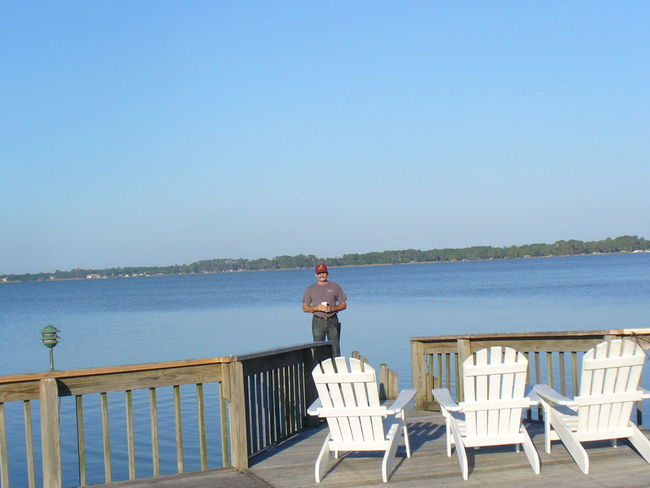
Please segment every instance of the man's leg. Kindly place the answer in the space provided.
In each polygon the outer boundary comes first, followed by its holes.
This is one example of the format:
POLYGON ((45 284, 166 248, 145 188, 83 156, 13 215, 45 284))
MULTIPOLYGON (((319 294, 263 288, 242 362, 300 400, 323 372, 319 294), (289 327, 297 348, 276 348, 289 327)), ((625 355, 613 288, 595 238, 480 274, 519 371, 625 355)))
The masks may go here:
POLYGON ((327 331, 327 336, 328 340, 333 342, 333 353, 334 357, 340 356, 340 323, 337 318, 326 321, 328 322, 327 331))
POLYGON ((312 319, 312 329, 313 341, 318 342, 325 341, 327 321, 318 317, 314 315, 312 319))

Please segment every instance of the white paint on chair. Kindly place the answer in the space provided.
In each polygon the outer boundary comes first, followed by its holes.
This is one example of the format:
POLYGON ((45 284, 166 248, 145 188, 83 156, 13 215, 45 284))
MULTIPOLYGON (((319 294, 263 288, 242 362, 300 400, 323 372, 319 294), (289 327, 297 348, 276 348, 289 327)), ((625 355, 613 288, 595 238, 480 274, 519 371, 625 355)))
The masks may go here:
POLYGON ((541 399, 545 414, 545 449, 550 454, 552 441, 561 440, 583 473, 589 474, 589 460, 588 455, 581 442, 604 440, 628 439, 645 460, 650 463, 650 442, 647 438, 630 419, 635 402, 650 397, 647 391, 639 387, 642 372, 646 357, 645 353, 639 345, 630 340, 617 339, 603 342, 588 351, 583 358, 579 394, 572 400, 562 395, 546 385, 536 385, 535 390, 541 399))
POLYGON ((493 346, 475 352, 462 363, 464 401, 456 405, 447 389, 433 389, 433 395, 439 403, 446 421, 447 431, 447 455, 451 457, 451 447, 455 444, 463 479, 468 480, 468 463, 465 448, 514 444, 518 450, 519 444, 523 444, 525 453, 535 473, 539 474, 540 468, 539 456, 522 422, 522 410, 538 403, 525 395, 528 361, 524 355, 509 347, 493 346))
POLYGON ((404 439, 408 458, 411 455, 404 409, 416 394, 416 390, 403 390, 390 407, 380 405, 375 371, 372 367, 353 358, 336 357, 334 361, 328 359, 319 364, 312 372, 319 398, 308 410, 308 414, 326 418, 330 431, 321 449, 315 465, 315 481, 320 482, 328 465, 331 452, 337 457, 340 451, 385 451, 382 463, 382 479, 386 483, 393 469, 396 451, 401 439, 404 439))

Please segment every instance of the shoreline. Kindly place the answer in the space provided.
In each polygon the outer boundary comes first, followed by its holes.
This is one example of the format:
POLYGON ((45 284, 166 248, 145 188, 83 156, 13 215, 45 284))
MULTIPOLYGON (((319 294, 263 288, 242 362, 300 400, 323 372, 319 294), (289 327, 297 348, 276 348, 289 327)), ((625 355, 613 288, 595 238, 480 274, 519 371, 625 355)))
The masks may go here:
MULTIPOLYGON (((177 276, 222 274, 285 271, 308 270, 312 267, 296 267, 294 268, 285 268, 246 270, 234 270, 207 272, 143 274, 120 276, 104 276, 59 278, 55 278, 31 280, 10 280, 6 279, 0 280, 0 284, 9 284, 39 282, 80 281, 90 281, 108 279, 123 279, 177 276)), ((636 250, 634 251, 604 252, 597 252, 578 254, 512 257, 494 258, 452 260, 444 261, 414 261, 406 263, 382 263, 360 264, 328 265, 328 267, 335 268, 370 267, 379 266, 409 265, 428 264, 461 263, 492 261, 514 260, 527 259, 545 259, 610 255, 633 254, 643 254, 650 253, 650 250, 636 250)))

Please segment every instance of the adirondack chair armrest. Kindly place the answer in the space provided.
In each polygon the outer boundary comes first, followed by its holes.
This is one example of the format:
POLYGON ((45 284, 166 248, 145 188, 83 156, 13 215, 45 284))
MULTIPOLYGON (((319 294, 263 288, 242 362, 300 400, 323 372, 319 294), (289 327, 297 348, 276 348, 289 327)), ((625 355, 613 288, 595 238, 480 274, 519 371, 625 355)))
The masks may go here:
POLYGON ((644 399, 650 399, 650 390, 645 389, 645 388, 640 387, 639 389, 641 390, 643 394, 642 397, 644 399))
POLYGON ((531 406, 538 405, 540 404, 541 400, 541 399, 535 390, 535 387, 533 386, 526 385, 526 390, 524 393, 524 395, 528 400, 530 402, 531 406))
POLYGON ((439 388, 437 389, 432 389, 433 396, 438 402, 442 408, 448 411, 459 411, 460 407, 452 398, 448 389, 444 388, 439 388))
POLYGON ((575 404, 575 401, 561 394, 549 386, 544 384, 538 384, 534 386, 533 391, 538 395, 541 400, 554 404, 565 405, 570 406, 575 404))
POLYGON ((322 404, 320 398, 318 398, 308 407, 307 412, 310 415, 316 416, 319 414, 319 410, 322 406, 322 404))
POLYGON ((417 393, 417 390, 413 389, 408 390, 404 390, 400 391, 399 395, 395 400, 387 409, 387 413, 391 416, 400 412, 410 403, 417 393))

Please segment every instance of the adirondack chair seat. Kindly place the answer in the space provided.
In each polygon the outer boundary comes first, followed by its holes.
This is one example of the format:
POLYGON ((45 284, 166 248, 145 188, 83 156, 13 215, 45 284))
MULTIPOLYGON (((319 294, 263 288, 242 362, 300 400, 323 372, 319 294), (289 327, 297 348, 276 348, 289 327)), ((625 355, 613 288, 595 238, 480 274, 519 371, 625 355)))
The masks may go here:
MULTIPOLYGON (((338 458, 340 452, 384 451, 397 433, 392 431, 396 428, 406 428, 405 415, 400 409, 394 409, 392 406, 386 410, 387 416, 381 419, 383 430, 385 434, 383 438, 377 438, 372 442, 368 440, 361 447, 356 439, 349 441, 329 439, 328 445, 335 458, 338 458)), ((322 417, 353 418, 357 418, 361 419, 368 414, 369 409, 350 409, 350 415, 343 416, 323 407, 319 399, 309 407, 307 411, 309 415, 322 417)), ((400 394, 406 394, 410 397, 408 401, 412 400, 416 394, 416 390, 404 390, 400 394)), ((410 457, 410 447, 406 436, 404 441, 407 452, 407 457, 410 457)))
MULTIPOLYGON (((463 442, 464 447, 485 447, 514 444, 518 453, 519 449, 519 444, 522 442, 521 435, 525 429, 523 425, 522 425, 519 432, 514 435, 504 435, 496 437, 491 437, 487 436, 483 437, 476 437, 472 439, 471 443, 463 442), (499 441, 495 444, 495 439, 499 441)), ((450 412, 450 414, 457 425, 461 440, 462 439, 467 437, 467 423, 464 414, 457 412, 450 412)), ((455 443, 453 435, 450 438, 450 444, 448 447, 449 450, 455 443)), ((527 406, 536 405, 532 403, 527 406)), ((449 451, 449 456, 452 454, 449 451)))
POLYGON ((511 348, 498 346, 477 351, 463 362, 463 389, 465 401, 456 404, 447 388, 432 389, 433 396, 439 404, 446 423, 447 457, 452 455, 452 446, 455 446, 464 480, 468 479, 468 464, 466 448, 475 447, 510 445, 514 444, 518 450, 521 443, 534 472, 539 475, 540 469, 539 456, 522 421, 522 410, 538 404, 538 397, 532 392, 527 393, 525 382, 528 362, 524 355, 511 348))
MULTIPOLYGON (((547 413, 550 414, 578 439, 582 442, 605 440, 615 440, 621 438, 626 438, 633 434, 636 426, 629 423, 627 427, 579 432, 579 419, 576 402, 558 393, 554 390, 546 385, 535 385, 535 389, 539 396, 546 404, 547 413), (551 399, 561 400, 564 403, 558 404, 550 405, 551 399)), ((547 437, 552 441, 561 439, 555 430, 549 430, 547 437)), ((640 399, 645 399, 650 398, 650 392, 641 388, 640 390, 647 392, 641 395, 640 399)), ((550 423, 550 416, 547 415, 548 419, 550 423)))
POLYGON ((340 452, 384 451, 382 466, 382 481, 387 482, 392 469, 397 448, 402 440, 405 446, 407 457, 411 456, 406 419, 405 408, 416 395, 417 390, 403 390, 390 406, 380 404, 375 372, 368 364, 362 364, 358 359, 338 357, 333 360, 329 358, 315 367, 312 373, 319 395, 318 399, 308 408, 308 414, 325 418, 330 429, 315 464, 315 481, 320 482, 325 472, 331 456, 338 458, 340 452))
MULTIPOLYGON (((338 452, 345 451, 379 451, 384 450, 385 444, 394 436, 390 434, 392 428, 395 424, 404 428, 404 439, 407 452, 407 457, 410 457, 410 445, 408 439, 408 430, 406 424, 406 414, 404 410, 416 395, 417 390, 402 390, 394 401, 389 405, 385 405, 385 412, 386 416, 381 419, 383 430, 387 433, 383 441, 379 440, 377 449, 369 448, 373 445, 369 442, 360 449, 357 441, 347 442, 330 440, 329 447, 336 457, 338 457, 338 452)), ((320 397, 311 404, 307 411, 309 415, 324 417, 356 417, 361 418, 367 416, 370 409, 366 407, 349 408, 344 416, 337 410, 324 408, 321 402, 320 397)))
POLYGON ((603 342, 588 351, 583 358, 583 367, 580 382, 580 394, 573 399, 564 396, 547 385, 534 385, 535 392, 539 395, 544 412, 545 432, 545 451, 551 453, 552 441, 561 440, 583 473, 589 474, 589 457, 581 442, 611 440, 615 446, 617 439, 627 439, 645 460, 650 464, 650 441, 630 419, 634 402, 650 398, 650 392, 639 386, 641 374, 646 357, 643 349, 632 341, 618 339, 603 342))
MULTIPOLYGON (((518 446, 521 441, 520 435, 525 426, 521 425, 521 430, 513 435, 511 432, 481 437, 473 437, 471 442, 463 441, 463 444, 467 447, 478 447, 513 444, 518 446), (495 443, 495 439, 498 439, 499 443, 495 443)), ((449 398, 440 403, 441 408, 445 408, 448 414, 457 425, 458 431, 462 440, 467 437, 468 428, 465 413, 459 411, 465 407, 464 401, 458 404, 449 398)), ((538 405, 537 395, 531 391, 530 396, 522 401, 515 403, 523 408, 527 408, 538 405)), ((434 395, 437 399, 450 395, 447 389, 433 389, 434 395)), ((453 435, 449 437, 448 452, 449 457, 451 454, 451 448, 455 443, 453 435)))

